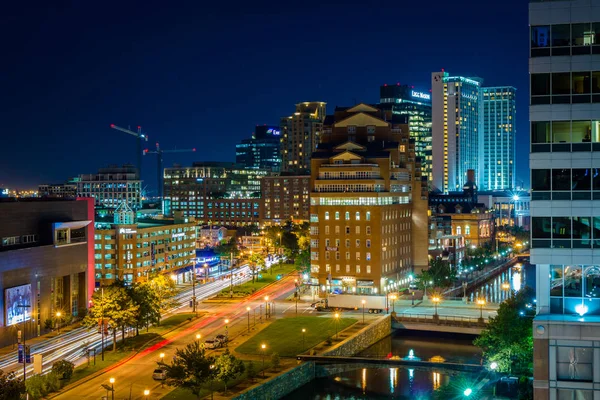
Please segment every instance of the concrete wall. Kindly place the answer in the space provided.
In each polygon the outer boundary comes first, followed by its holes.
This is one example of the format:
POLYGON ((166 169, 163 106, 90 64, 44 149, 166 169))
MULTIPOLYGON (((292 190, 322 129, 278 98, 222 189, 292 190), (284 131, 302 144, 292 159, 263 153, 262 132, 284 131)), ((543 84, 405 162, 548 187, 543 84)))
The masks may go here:
POLYGON ((391 319, 390 314, 377 319, 376 321, 370 324, 349 338, 339 343, 323 353, 322 355, 333 356, 352 356, 360 352, 391 334, 391 319))
POLYGON ((282 398, 302 386, 313 380, 315 376, 315 362, 304 362, 298 366, 275 377, 257 386, 253 387, 233 398, 236 400, 274 400, 282 398))

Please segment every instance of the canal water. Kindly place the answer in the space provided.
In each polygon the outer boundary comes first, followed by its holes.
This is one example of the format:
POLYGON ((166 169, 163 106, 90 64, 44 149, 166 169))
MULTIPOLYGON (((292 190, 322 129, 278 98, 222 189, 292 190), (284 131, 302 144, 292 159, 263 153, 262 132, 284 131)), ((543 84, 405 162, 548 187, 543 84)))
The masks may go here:
MULTIPOLYGON (((433 399, 433 393, 439 386, 457 381, 459 376, 475 383, 483 377, 476 374, 467 374, 436 368, 416 368, 400 367, 396 368, 361 368, 327 377, 315 379, 284 398, 290 400, 384 399, 433 399)), ((471 343, 475 337, 451 335, 446 336, 421 334, 417 336, 398 335, 386 338, 362 352, 359 356, 366 357, 393 357, 431 361, 481 364, 481 351, 471 343)))
POLYGON ((480 298, 485 298, 486 302, 491 303, 500 303, 510 297, 512 291, 518 291, 525 286, 528 286, 535 290, 535 266, 528 263, 516 263, 515 265, 488 281, 487 281, 477 288, 467 292, 470 301, 473 302, 480 298), (507 290, 502 286, 509 282, 511 291, 507 290))

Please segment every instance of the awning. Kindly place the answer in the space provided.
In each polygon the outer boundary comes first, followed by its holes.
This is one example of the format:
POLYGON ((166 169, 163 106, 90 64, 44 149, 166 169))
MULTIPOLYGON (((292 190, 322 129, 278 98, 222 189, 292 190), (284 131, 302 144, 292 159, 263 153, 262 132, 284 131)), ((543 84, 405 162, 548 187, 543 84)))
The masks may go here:
POLYGON ((53 223, 53 228, 56 229, 63 229, 67 228, 74 229, 79 229, 84 227, 90 224, 93 221, 87 220, 83 221, 77 221, 63 222, 59 222, 53 223))

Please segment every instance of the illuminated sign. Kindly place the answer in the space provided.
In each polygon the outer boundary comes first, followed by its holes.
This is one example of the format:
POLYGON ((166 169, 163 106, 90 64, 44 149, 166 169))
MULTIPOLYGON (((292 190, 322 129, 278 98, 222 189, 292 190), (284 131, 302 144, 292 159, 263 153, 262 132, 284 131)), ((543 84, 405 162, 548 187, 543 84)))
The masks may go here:
POLYGON ((185 233, 175 233, 177 234, 173 234, 172 237, 172 238, 176 238, 185 236, 185 233))
POLYGON ((128 228, 120 228, 119 231, 120 234, 132 234, 137 232, 136 230, 128 228))
POLYGON ((28 284, 5 289, 5 310, 6 326, 14 325, 31 319, 32 312, 31 305, 31 299, 32 295, 31 288, 31 284, 28 284))
POLYGON ((267 131, 267 134, 277 135, 276 136, 280 135, 280 130, 275 129, 271 128, 270 127, 267 131))
POLYGON ((431 100, 431 95, 427 93, 422 92, 418 92, 413 90, 412 92, 411 90, 411 96, 415 98, 423 99, 427 100, 431 100))

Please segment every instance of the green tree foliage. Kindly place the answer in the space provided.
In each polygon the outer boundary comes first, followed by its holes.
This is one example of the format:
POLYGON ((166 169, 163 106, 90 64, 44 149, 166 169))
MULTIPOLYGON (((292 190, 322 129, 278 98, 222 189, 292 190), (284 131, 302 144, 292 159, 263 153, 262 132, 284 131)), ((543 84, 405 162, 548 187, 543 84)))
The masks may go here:
POLYGON ((10 400, 19 399, 21 395, 25 393, 25 384, 22 379, 15 377, 14 373, 9 373, 7 374, 0 370, 0 400, 10 400))
POLYGON ((69 380, 72 376, 75 367, 73 363, 66 360, 60 360, 53 363, 52 368, 52 372, 56 373, 61 379, 69 380))
POLYGON ((430 260, 429 268, 416 276, 417 284, 422 290, 426 286, 429 288, 435 287, 440 288, 451 286, 456 279, 456 270, 450 266, 449 262, 438 257, 430 260))
POLYGON ((482 349, 485 361, 488 366, 492 361, 498 364, 498 371, 522 375, 531 375, 533 355, 532 320, 532 312, 525 312, 529 309, 525 306, 533 301, 533 290, 527 287, 519 291, 516 295, 501 303, 496 317, 491 318, 486 328, 473 343, 482 349))
POLYGON ((294 261, 294 264, 297 270, 304 273, 304 272, 308 272, 310 268, 310 251, 308 250, 302 250, 296 257, 294 261))
POLYGON ((251 382, 253 382, 257 375, 257 372, 256 367, 253 361, 249 361, 247 364, 246 368, 246 372, 248 379, 250 379, 251 382))
POLYGON ((92 297, 92 306, 88 314, 83 320, 84 325, 91 328, 97 327, 102 318, 108 322, 113 332, 113 350, 116 350, 116 333, 117 329, 121 329, 124 341, 124 331, 126 326, 133 326, 136 322, 139 306, 134 303, 126 289, 117 285, 111 285, 103 289, 103 295, 101 290, 96 291, 92 297))
POLYGON ((259 253, 253 253, 250 258, 250 260, 249 267, 252 273, 253 284, 255 280, 256 273, 259 268, 263 269, 266 265, 265 259, 263 255, 259 253))
POLYGON ((150 324, 158 323, 160 321, 161 313, 161 300, 153 285, 149 282, 145 282, 141 283, 137 283, 131 288, 129 293, 135 304, 139 306, 136 319, 136 334, 140 333, 138 328, 146 326, 147 331, 150 324))
POLYGON ((225 386, 225 395, 227 392, 227 383, 235 378, 244 372, 245 367, 244 363, 233 355, 229 353, 229 350, 226 350, 223 354, 216 358, 214 363, 216 374, 216 378, 221 380, 225 386))
POLYGON ((229 257, 232 253, 234 258, 237 254, 238 256, 239 250, 236 241, 230 238, 229 240, 223 240, 213 249, 216 254, 221 257, 229 257))
MULTIPOLYGON (((164 274, 159 274, 151 279, 149 282, 150 286, 157 297, 160 305, 160 313, 161 315, 180 304, 175 297, 179 292, 174 281, 168 276, 164 274)), ((160 323, 160 316, 159 321, 160 323)))
POLYGON ((196 340, 182 349, 177 349, 172 364, 159 363, 166 371, 166 379, 168 384, 173 386, 187 388, 194 394, 199 397, 203 384, 213 379, 216 369, 211 368, 215 361, 212 356, 206 356, 205 351, 196 340))
POLYGON ((280 357, 278 353, 274 352, 271 356, 271 364, 274 370, 277 371, 279 368, 281 364, 280 359, 280 357))

